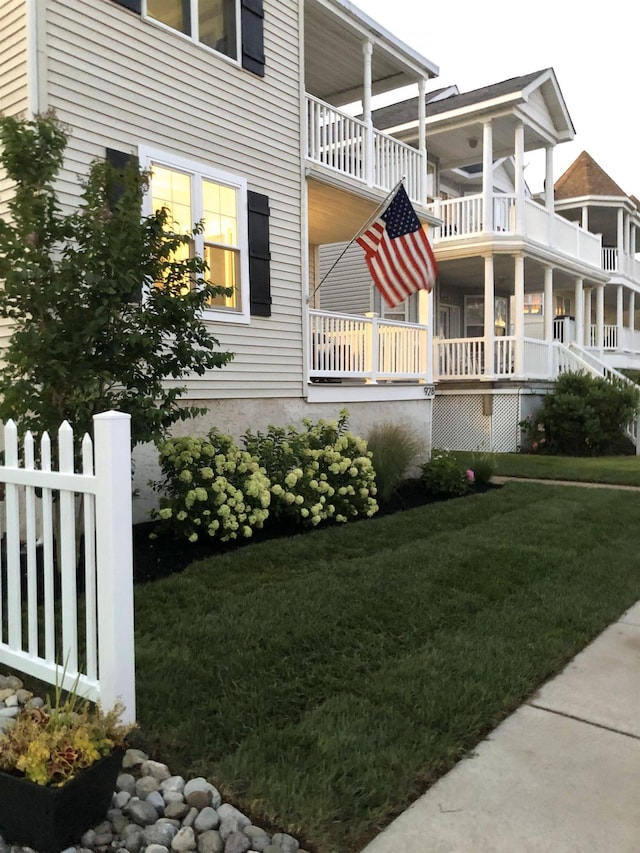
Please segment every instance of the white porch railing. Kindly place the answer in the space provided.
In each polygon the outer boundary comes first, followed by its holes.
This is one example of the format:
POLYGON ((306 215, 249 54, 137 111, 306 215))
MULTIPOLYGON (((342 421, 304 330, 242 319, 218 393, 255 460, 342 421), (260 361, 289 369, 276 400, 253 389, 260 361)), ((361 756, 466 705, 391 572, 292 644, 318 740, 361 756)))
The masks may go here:
POLYGON ((123 721, 135 721, 130 416, 111 411, 94 417, 95 443, 86 434, 82 442, 82 472, 74 472, 74 434, 65 421, 58 431, 58 470, 52 470, 52 443, 45 432, 38 448, 30 432, 25 433, 20 454, 16 425, 10 420, 4 428, 5 464, 0 467, 0 480, 5 489, 3 516, 6 554, 0 580, 0 660, 3 665, 69 690, 76 681, 79 694, 110 709, 119 699, 124 705, 123 721), (77 565, 83 566, 83 595, 77 595, 77 565))
MULTIPOLYGON (((544 207, 529 199, 525 199, 523 232, 527 237, 544 245, 558 249, 571 257, 578 258, 597 267, 601 266, 601 237, 590 232, 554 213, 549 213, 544 207)), ((459 238, 484 233, 485 223, 483 195, 477 194, 454 199, 438 200, 426 207, 444 222, 434 230, 435 240, 459 238)), ((513 194, 500 194, 493 197, 493 228, 491 233, 517 233, 516 210, 517 197, 513 194)))
POLYGON ((309 311, 311 346, 309 376, 311 380, 334 379, 360 379, 372 384, 382 380, 394 380, 430 382, 431 378, 427 347, 428 339, 428 327, 416 324, 400 323, 374 317, 330 313, 313 309, 309 311))
POLYGON ((424 200, 422 175, 424 170, 420 152, 388 135, 369 127, 363 122, 310 95, 306 95, 306 158, 312 162, 362 182, 367 185, 389 191, 405 176, 405 189, 412 200, 421 204, 424 200))
MULTIPOLYGON (((434 342, 436 367, 437 373, 435 378, 440 380, 461 379, 475 379, 483 377, 499 379, 512 377, 515 373, 516 338, 512 336, 494 338, 494 357, 492 365, 487 365, 485 357, 486 345, 484 338, 438 339, 434 342)), ((523 342, 523 353, 524 375, 528 378, 551 378, 553 372, 550 344, 537 339, 525 338, 523 342)))
MULTIPOLYGON (((606 349, 618 349, 618 327, 614 324, 604 324, 603 329, 603 347, 606 349)), ((591 347, 597 347, 598 343, 597 324, 590 324, 589 330, 590 344, 591 347)))
POLYGON ((635 258, 620 251, 615 247, 603 247, 602 252, 602 267, 604 271, 619 273, 624 275, 636 282, 640 282, 640 262, 635 258))

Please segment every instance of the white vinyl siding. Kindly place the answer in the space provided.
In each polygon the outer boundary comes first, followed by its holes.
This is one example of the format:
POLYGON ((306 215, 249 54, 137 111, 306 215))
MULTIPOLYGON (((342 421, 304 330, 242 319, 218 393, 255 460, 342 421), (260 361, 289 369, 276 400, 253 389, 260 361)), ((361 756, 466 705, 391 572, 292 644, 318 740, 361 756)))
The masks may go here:
MULTIPOLYGON (((0 0, 0 114, 12 116, 26 115, 28 107, 27 53, 26 0, 0 0)), ((6 205, 10 197, 11 190, 9 182, 0 170, 0 216, 6 215, 6 205)))
POLYGON ((374 310, 373 293, 373 283, 364 259, 364 252, 358 244, 352 244, 340 259, 340 255, 345 249, 346 243, 322 245, 318 251, 318 284, 323 281, 316 294, 316 304, 320 309, 342 313, 361 314, 374 310), (335 262, 335 267, 331 268, 335 262))
POLYGON ((229 397, 300 396, 302 392, 302 315, 301 222, 299 5, 297 0, 265 1, 265 50, 267 61, 265 78, 255 76, 221 56, 167 29, 155 26, 108 0, 40 0, 45 3, 49 104, 73 130, 64 176, 61 181, 62 199, 68 205, 77 204, 80 193, 78 175, 86 174, 91 160, 105 157, 105 146, 136 155, 141 144, 246 179, 248 189, 269 196, 270 220, 272 313, 270 318, 251 317, 249 325, 211 322, 212 335, 236 357, 227 367, 189 381, 190 398, 204 399, 229 397))

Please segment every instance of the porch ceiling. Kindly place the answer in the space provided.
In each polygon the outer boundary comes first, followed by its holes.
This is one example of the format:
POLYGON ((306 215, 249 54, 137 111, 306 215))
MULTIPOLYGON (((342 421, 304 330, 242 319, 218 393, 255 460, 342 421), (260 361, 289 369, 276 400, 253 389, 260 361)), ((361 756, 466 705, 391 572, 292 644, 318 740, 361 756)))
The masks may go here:
POLYGON ((304 13, 305 89, 308 93, 338 107, 362 98, 364 75, 363 45, 367 39, 373 43, 372 66, 372 93, 377 94, 393 90, 414 83, 420 79, 434 77, 438 74, 438 67, 403 43, 346 0, 304 0, 304 13))
POLYGON ((320 245, 351 240, 365 224, 379 205, 379 201, 373 200, 340 190, 333 186, 318 181, 308 180, 308 223, 309 241, 311 245, 320 245))
MULTIPOLYGON (((469 293, 479 294, 484 292, 484 259, 478 256, 454 259, 439 263, 439 277, 438 288, 447 290, 456 289, 469 293)), ((494 279, 496 292, 503 291, 514 292, 514 258, 509 255, 494 254, 494 279)), ((544 269, 542 265, 525 257, 525 292, 542 292, 544 288, 544 269)), ((554 270, 554 290, 558 292, 562 290, 573 290, 575 279, 559 270, 554 270)))

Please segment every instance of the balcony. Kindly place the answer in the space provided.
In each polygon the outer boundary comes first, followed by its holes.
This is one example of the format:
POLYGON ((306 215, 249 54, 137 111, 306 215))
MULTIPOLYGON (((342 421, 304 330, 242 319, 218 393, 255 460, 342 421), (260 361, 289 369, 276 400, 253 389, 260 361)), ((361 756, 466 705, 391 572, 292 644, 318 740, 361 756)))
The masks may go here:
POLYGON ((606 272, 617 273, 625 276, 636 282, 640 283, 640 262, 633 257, 622 252, 614 247, 602 247, 602 267, 606 272))
POLYGON ((407 192, 411 200, 420 204, 425 200, 425 179, 426 171, 419 151, 375 129, 364 122, 312 96, 307 94, 305 120, 306 158, 307 162, 335 176, 341 176, 354 180, 363 186, 382 190, 388 192, 404 177, 407 192))
POLYGON ((312 382, 347 380, 368 384, 395 381, 418 384, 431 383, 431 361, 428 350, 428 326, 395 322, 371 316, 350 315, 310 310, 310 358, 309 377, 312 382))
MULTIPOLYGON (((493 197, 493 220, 492 235, 526 234, 527 238, 556 250, 568 256, 601 268, 602 258, 601 237, 590 232, 554 213, 550 213, 538 203, 526 199, 523 206, 523 221, 521 229, 517 224, 517 196, 513 194, 502 194, 493 197)), ((434 230, 435 243, 485 234, 484 196, 479 194, 446 200, 438 200, 426 207, 444 223, 434 230)))

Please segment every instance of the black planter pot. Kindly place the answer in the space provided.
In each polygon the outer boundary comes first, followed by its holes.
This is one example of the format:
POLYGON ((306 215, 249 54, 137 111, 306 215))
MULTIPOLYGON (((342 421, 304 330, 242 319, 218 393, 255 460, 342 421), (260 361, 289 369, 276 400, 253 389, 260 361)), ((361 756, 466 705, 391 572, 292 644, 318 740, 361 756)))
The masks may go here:
POLYGON ((0 835, 6 843, 31 847, 39 853, 56 853, 78 842, 85 831, 101 822, 109 808, 122 761, 123 751, 118 749, 83 770, 61 787, 50 787, 35 784, 23 778, 0 772, 0 835))

